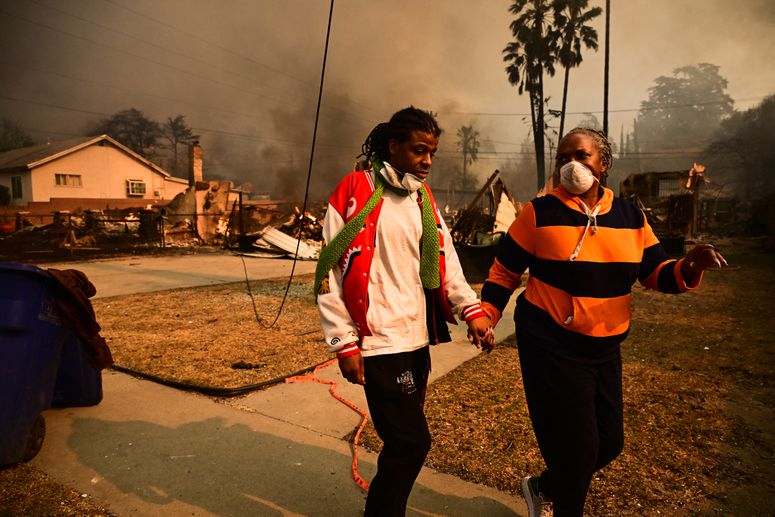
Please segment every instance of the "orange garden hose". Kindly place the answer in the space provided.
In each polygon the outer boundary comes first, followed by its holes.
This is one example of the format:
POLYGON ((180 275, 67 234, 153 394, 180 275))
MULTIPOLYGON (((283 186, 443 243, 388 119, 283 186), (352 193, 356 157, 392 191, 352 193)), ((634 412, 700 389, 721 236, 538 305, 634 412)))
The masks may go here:
POLYGON ((367 492, 369 488, 369 483, 361 477, 358 471, 358 448, 359 438, 368 420, 366 412, 336 393, 336 389, 337 383, 334 381, 321 379, 316 376, 317 372, 322 368, 335 363, 337 359, 332 359, 315 367, 313 371, 306 375, 300 375, 286 378, 285 383, 300 382, 316 382, 329 385, 329 393, 336 399, 350 408, 361 416, 362 420, 355 434, 353 441, 353 458, 351 467, 353 478, 357 485, 367 492))

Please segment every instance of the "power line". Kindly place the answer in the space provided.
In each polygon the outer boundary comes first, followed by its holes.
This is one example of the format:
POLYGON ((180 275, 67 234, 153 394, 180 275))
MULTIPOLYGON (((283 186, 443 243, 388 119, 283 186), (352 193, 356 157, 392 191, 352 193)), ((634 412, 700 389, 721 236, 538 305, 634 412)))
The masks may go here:
MULTIPOLYGON (((255 90, 250 90, 229 82, 218 80, 210 76, 196 74, 190 70, 165 63, 157 60, 151 59, 139 54, 76 34, 58 28, 29 18, 0 9, 0 13, 10 17, 60 33, 73 38, 85 41, 91 44, 131 56, 138 59, 152 63, 158 66, 179 72, 245 93, 274 103, 284 104, 284 100, 264 94, 255 90)), ((156 47, 168 52, 180 55, 189 59, 203 63, 214 68, 237 76, 248 81, 254 81, 250 78, 218 67, 209 63, 168 48, 148 42, 125 32, 116 30, 93 21, 50 7, 31 1, 35 4, 50 9, 119 34, 141 41, 146 44, 156 47)), ((355 113, 336 105, 329 105, 334 109, 354 117, 358 124, 364 125, 361 114, 355 113)), ((346 97, 335 95, 353 104, 359 104, 346 97)))
MULTIPOLYGON (((237 166, 243 166, 264 164, 279 165, 295 163, 300 163, 302 159, 296 158, 276 160, 257 157, 256 159, 239 161, 229 160, 225 160, 218 158, 213 158, 208 162, 210 167, 237 166)), ((70 137, 77 137, 86 138, 88 135, 48 130, 30 126, 23 126, 23 129, 28 132, 40 133, 65 136, 70 137)))
POLYGON ((227 82, 221 81, 209 76, 196 74, 190 70, 158 61, 133 52, 103 43, 80 35, 74 34, 50 25, 29 19, 25 17, 5 11, 0 9, 0 13, 10 17, 15 18, 30 24, 40 26, 55 32, 57 32, 79 40, 85 41, 94 45, 112 50, 116 52, 128 55, 138 59, 152 63, 158 66, 180 72, 190 76, 234 89, 269 101, 283 103, 283 100, 266 95, 256 91, 248 90, 236 85, 227 82))
MULTIPOLYGON (((209 77, 205 77, 194 74, 187 70, 172 66, 161 62, 148 59, 143 56, 118 48, 107 45, 51 26, 0 10, 0 13, 20 19, 28 23, 41 26, 50 30, 62 33, 71 37, 84 40, 84 41, 151 62, 160 66, 184 72, 195 77, 201 78, 264 98, 268 100, 279 101, 279 100, 254 91, 245 90, 233 84, 215 80, 209 77)), ((117 33, 122 34, 137 40, 140 39, 125 32, 116 30, 87 19, 66 12, 58 9, 40 4, 32 0, 32 3, 92 24, 117 33)), ((706 105, 721 104, 716 100, 703 103, 697 103, 681 105, 665 106, 657 106, 649 108, 640 108, 640 110, 661 109, 675 109, 685 107, 695 107, 701 105, 706 105)), ((475 113, 471 112, 470 114, 489 116, 525 116, 528 114, 510 113, 475 113)), ((167 51, 179 54, 189 59, 197 60, 195 58, 166 48, 161 46, 146 42, 148 44, 167 51)), ((152 18, 143 15, 123 6, 118 6, 161 24, 174 28, 173 26, 152 18)), ((271 141, 272 139, 255 135, 239 135, 250 138, 271 141)), ((200 106, 208 109, 212 109, 221 112, 243 115, 239 113, 205 106, 200 106)), ((732 101, 754 100, 763 98, 767 96, 761 96, 739 99, 735 99, 732 101)), ((228 51, 245 59, 249 58, 233 52, 217 44, 212 44, 225 51, 228 51)), ((178 102, 183 102, 176 99, 171 99, 148 93, 146 95, 154 96, 166 100, 174 100, 178 102)), ((613 112, 639 111, 636 109, 623 109, 619 110, 609 110, 613 112)), ((567 114, 576 114, 599 113, 595 112, 583 111, 585 112, 570 112, 567 114)), ((515 143, 492 141, 494 142, 512 145, 520 145, 515 143)), ((61 74, 39 71, 39 72, 68 77, 61 74)), ((88 112, 83 110, 73 110, 72 108, 58 107, 61 109, 70 109, 74 111, 88 112)), ((441 113, 461 114, 465 114, 465 112, 443 112, 441 113)), ((284 141, 289 144, 301 144, 300 142, 284 141)), ((179 31, 191 37, 197 37, 183 31, 179 31)), ((251 60, 263 67, 267 65, 251 60)), ((242 78, 250 80, 247 77, 235 74, 242 78)), ((85 80, 69 77, 74 80, 84 81, 85 80)), ((203 61, 199 60, 201 62, 213 66, 203 61)), ((29 102, 25 100, 17 99, 22 101, 29 102)), ((127 90, 119 87, 115 88, 127 90)), ((273 139, 279 141, 283 141, 279 139, 273 139)), ((221 132, 225 134, 229 132, 221 132)), ((108 0, 108 3, 113 3, 108 0)), ((350 113, 357 117, 357 115, 350 113)))
POLYGON ((253 79, 201 59, 197 57, 186 54, 182 52, 159 45, 144 38, 140 38, 125 31, 113 28, 100 23, 60 9, 56 7, 40 3, 34 0, 27 0, 28 2, 38 6, 90 24, 105 30, 121 35, 148 46, 156 48, 161 50, 213 68, 213 69, 228 73, 245 80, 249 81, 253 81, 253 79))
POLYGON ((49 75, 75 81, 113 89, 119 91, 125 91, 134 94, 142 95, 166 101, 174 102, 198 108, 212 111, 221 114, 227 114, 239 116, 251 119, 255 119, 255 115, 248 115, 243 112, 232 111, 221 108, 198 103, 189 102, 181 99, 168 97, 141 90, 137 90, 107 83, 80 78, 65 74, 39 69, 25 64, 13 63, 0 59, 0 64, 7 67, 13 67, 27 70, 42 74, 49 75))
POLYGON ((66 136, 73 137, 85 137, 85 135, 72 133, 54 131, 37 128, 28 126, 24 126, 23 129, 28 132, 42 133, 47 134, 66 136))
MULTIPOLYGON (((209 161, 208 167, 217 169, 225 167, 272 166, 295 164, 300 164, 301 160, 296 158, 276 160, 258 157, 254 160, 247 160, 237 161, 214 158, 209 161)), ((622 157, 618 157, 618 161, 624 160, 628 158, 637 157, 645 161, 666 160, 675 160, 690 154, 702 154, 698 151, 687 150, 685 151, 670 151, 674 155, 664 156, 664 152, 653 152, 629 153, 622 157)), ((477 161, 502 161, 516 158, 518 156, 534 156, 534 152, 515 152, 513 153, 503 153, 496 156, 487 156, 479 157, 477 161)), ((85 135, 72 133, 54 131, 28 126, 23 127, 28 132, 51 134, 72 137, 82 137, 85 135)), ((462 157, 462 153, 437 153, 435 157, 453 161, 462 157)), ((713 156, 735 155, 731 152, 717 153, 713 156)), ((350 150, 350 146, 341 145, 336 147, 350 150)), ((199 127, 198 132, 203 130, 199 127)))
MULTIPOLYGON (((316 109, 315 120, 313 128, 312 141, 310 148, 309 165, 306 180, 306 184, 301 212, 302 216, 306 211, 309 195, 309 189, 312 171, 319 119, 321 105, 322 101, 324 81, 328 52, 333 14, 334 0, 330 0, 330 6, 324 51, 323 56, 319 90, 316 109)), ((248 292, 251 298, 256 319, 264 328, 272 328, 278 321, 282 312, 291 284, 294 274, 301 242, 302 225, 298 224, 298 231, 296 236, 297 242, 287 286, 274 321, 267 327, 260 318, 256 309, 255 300, 250 290, 250 286, 247 274, 247 269, 243 260, 243 264, 248 292)))
MULTIPOLYGON (((267 137, 261 135, 200 127, 192 127, 191 129, 198 132, 222 135, 241 138, 256 141, 270 142, 292 146, 309 146, 310 142, 297 141, 293 140, 267 137)), ((4 95, 0 95, 0 99, 8 100, 73 112, 107 117, 114 114, 82 109, 56 104, 37 101, 4 95)), ((678 157, 689 154, 700 154, 705 151, 701 149, 675 149, 677 150, 627 152, 624 157, 652 156, 656 158, 665 159, 671 158, 670 154, 678 157)), ((480 159, 494 160, 500 157, 535 156, 535 151, 479 151, 480 159)), ((444 151, 436 154, 437 158, 463 157, 463 153, 459 151, 444 151)), ((318 147, 332 149, 352 149, 348 145, 328 143, 318 143, 318 147)), ((544 151, 551 153, 554 148, 550 147, 544 151)))
MULTIPOLYGON (((102 0, 109 4, 132 13, 137 16, 153 22, 198 41, 250 62, 266 69, 276 74, 280 75, 297 82, 307 87, 314 86, 308 81, 295 76, 285 71, 271 66, 245 55, 223 46, 215 42, 202 38, 201 35, 193 34, 173 25, 126 6, 119 4, 112 0, 102 0)), ((344 96, 333 94, 332 95, 371 112, 376 113, 371 107, 344 96)))
MULTIPOLYGON (((254 82, 255 79, 212 63, 197 57, 151 42, 144 38, 137 37, 125 31, 113 28, 100 23, 60 9, 49 5, 42 4, 34 0, 27 0, 31 3, 38 6, 93 25, 103 29, 132 39, 141 43, 190 60, 194 62, 201 63, 214 69, 234 76, 249 82, 254 82)), ((283 74, 300 82, 305 86, 310 86, 306 82, 286 74, 283 74)), ((350 113, 340 107, 333 106, 346 113, 350 113)), ((272 69, 273 73, 280 73, 279 71, 272 69)), ((253 61, 260 66, 265 66, 260 63, 253 61)))
MULTIPOLYGON (((160 66, 183 72, 198 78, 207 80, 272 101, 280 100, 255 91, 246 90, 236 85, 191 73, 189 70, 183 69, 158 61, 153 60, 140 55, 62 30, 52 26, 0 10, 1 13, 75 38, 147 61, 160 66)), ((213 42, 130 8, 109 0, 104 0, 105 2, 193 38, 281 75, 308 86, 306 81, 213 42)), ((124 31, 118 30, 60 9, 30 0, 34 4, 128 37, 171 53, 211 66, 217 70, 221 70, 246 80, 251 80, 250 78, 194 57, 136 37, 124 31)), ((722 100, 680 105, 662 106, 609 110, 611 112, 624 112, 687 108, 705 105, 722 104, 722 100)), ((439 113, 462 115, 497 116, 526 116, 530 113, 447 112, 443 111, 439 113)), ((196 105, 205 109, 245 116, 241 113, 200 105, 196 105)), ((568 112, 569 115, 577 115, 602 112, 598 111, 582 111, 580 112, 568 112)), ((767 96, 732 99, 736 101, 758 100, 767 96)), ((140 93, 165 100, 182 101, 152 94, 140 92, 140 93)), ((367 107, 346 97, 341 97, 349 102, 367 108, 367 107)), ((269 138, 251 135, 250 138, 269 140, 269 138)), ((39 72, 68 77, 63 75, 38 70, 39 72)), ((511 145, 520 145, 516 143, 491 141, 511 145)), ((124 88, 112 86, 117 89, 129 90, 124 88)), ((74 80, 84 81, 85 80, 69 77, 74 80)), ((285 141, 289 143, 298 144, 299 142, 285 141)), ((349 113, 359 119, 357 114, 349 113)))
MULTIPOLYGON (((258 135, 221 130, 196 127, 192 127, 192 130, 203 132, 238 137, 253 140, 269 141, 272 142, 283 143, 296 146, 309 146, 311 142, 305 142, 265 137, 258 135)), ((350 148, 347 146, 336 144, 320 144, 319 142, 318 147, 339 148, 350 148)))
MULTIPOLYGON (((309 146, 310 142, 304 142, 266 137, 259 135, 234 132, 200 127, 192 127, 191 129, 195 131, 239 137, 252 140, 282 143, 297 146, 309 146)), ((100 112, 69 107, 55 104, 8 96, 4 95, 0 95, 0 99, 3 99, 62 110, 74 112, 108 117, 113 115, 112 113, 100 112)), ((321 147, 346 148, 347 146, 332 144, 317 144, 321 147)))
POLYGON ((266 69, 276 74, 283 76, 306 86, 309 86, 308 81, 302 79, 294 76, 282 70, 275 68, 232 50, 215 42, 204 39, 199 35, 188 32, 180 28, 168 23, 121 4, 115 2, 111 0, 103 0, 104 2, 129 12, 137 16, 153 22, 174 31, 223 51, 234 56, 241 58, 266 69))
MULTIPOLYGON (((668 109, 689 108, 706 105, 726 104, 726 101, 707 101, 687 104, 675 105, 663 105, 644 108, 645 107, 609 110, 609 113, 649 111, 664 109, 668 109)), ((494 112, 464 112, 442 111, 438 113, 443 113, 451 115, 484 116, 492 116, 497 117, 504 116, 530 116, 530 112, 522 113, 494 112)), ((769 96, 763 95, 761 96, 733 99, 732 102, 739 102, 756 100, 760 100, 769 96)), ((581 115, 602 113, 602 111, 586 110, 587 111, 570 112, 566 112, 566 115, 581 115)))
POLYGON ((47 103, 3 95, 0 95, 0 99, 3 99, 47 107, 68 111, 101 116, 110 116, 111 114, 107 113, 81 109, 49 103, 47 103))

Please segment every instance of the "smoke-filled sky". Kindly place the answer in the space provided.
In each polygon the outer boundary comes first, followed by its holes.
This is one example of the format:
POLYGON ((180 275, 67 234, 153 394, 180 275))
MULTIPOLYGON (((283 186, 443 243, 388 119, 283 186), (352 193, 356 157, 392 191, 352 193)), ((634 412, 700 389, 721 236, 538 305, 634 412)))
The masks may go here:
MULTIPOLYGON (((89 124, 131 106, 160 122, 181 113, 201 137, 205 160, 205 174, 252 184, 278 195, 297 195, 306 178, 328 19, 329 0, 5 0, 0 3, 0 116, 19 121, 38 141, 63 139, 82 134, 89 124)), ((352 165, 370 128, 409 104, 435 111, 444 130, 438 163, 457 163, 456 128, 473 123, 481 138, 480 159, 472 168, 482 178, 515 154, 529 131, 528 99, 507 82, 501 52, 510 38, 508 0, 431 0, 335 0, 312 182, 312 196, 321 198, 352 165)), ((611 0, 610 133, 617 139, 622 128, 628 131, 655 78, 683 66, 706 62, 718 65, 737 109, 747 109, 775 90, 775 1, 763 0, 611 0)), ((581 67, 571 71, 568 128, 590 111, 602 122, 603 96, 604 16, 595 23, 599 33, 599 52, 587 50, 581 67)), ((546 81, 551 109, 561 108, 562 73, 546 81)), ((604 0, 590 0, 591 6, 604 6, 604 0)))

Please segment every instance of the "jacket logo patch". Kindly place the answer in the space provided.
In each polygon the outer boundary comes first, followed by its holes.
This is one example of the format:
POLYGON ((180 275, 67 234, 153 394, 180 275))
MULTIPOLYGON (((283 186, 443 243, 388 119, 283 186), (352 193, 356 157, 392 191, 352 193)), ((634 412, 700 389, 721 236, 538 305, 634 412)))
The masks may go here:
POLYGON ((351 197, 348 202, 347 208, 346 210, 345 219, 346 221, 350 219, 350 217, 354 214, 356 210, 357 204, 355 197, 351 197))
POLYGON ((344 263, 342 269, 343 273, 342 276, 342 280, 347 277, 352 264, 353 259, 360 255, 362 248, 360 247, 356 247, 349 250, 346 254, 344 259, 344 263))

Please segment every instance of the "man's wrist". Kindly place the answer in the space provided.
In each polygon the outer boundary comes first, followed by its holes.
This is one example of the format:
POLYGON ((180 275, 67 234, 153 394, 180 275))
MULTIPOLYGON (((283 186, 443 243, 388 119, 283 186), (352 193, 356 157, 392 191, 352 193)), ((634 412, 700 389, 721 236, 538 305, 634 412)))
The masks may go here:
POLYGON ((352 343, 348 344, 341 348, 336 354, 337 358, 340 359, 354 355, 360 352, 357 342, 352 343))
POLYGON ((466 308, 462 311, 462 315, 465 321, 468 322, 481 317, 488 317, 485 311, 481 307, 481 305, 477 303, 466 308))

